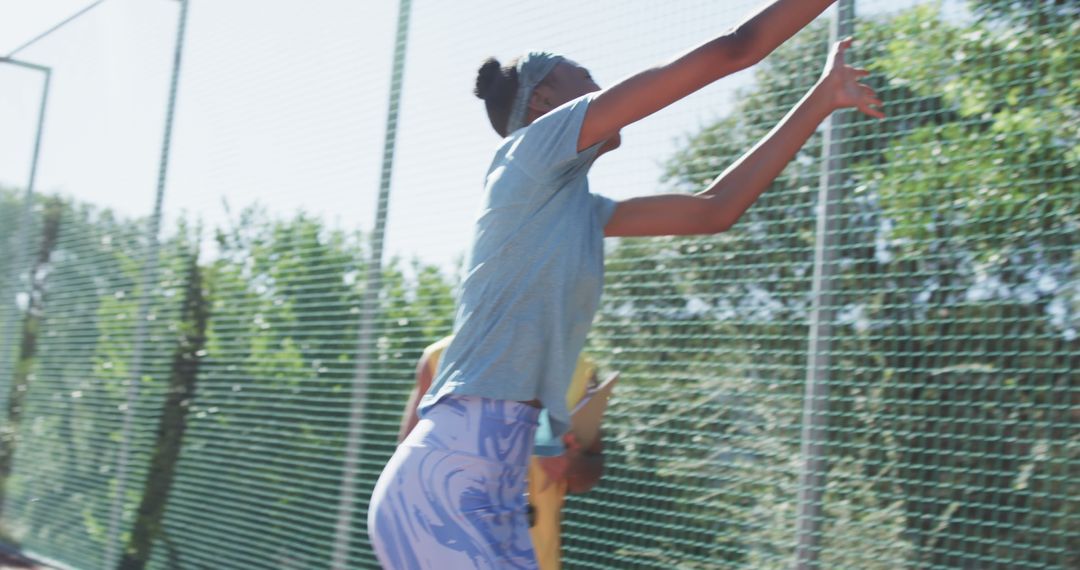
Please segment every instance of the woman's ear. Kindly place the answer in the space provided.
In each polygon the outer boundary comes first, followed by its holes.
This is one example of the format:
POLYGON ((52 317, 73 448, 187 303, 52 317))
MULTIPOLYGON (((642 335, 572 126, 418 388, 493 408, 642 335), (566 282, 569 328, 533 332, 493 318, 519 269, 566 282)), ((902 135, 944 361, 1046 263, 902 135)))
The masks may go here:
POLYGON ((544 115, 554 107, 550 103, 550 97, 546 97, 541 91, 541 87, 537 87, 533 92, 528 102, 526 116, 526 124, 532 124, 535 120, 544 115))
POLYGON ((552 103, 553 99, 550 87, 541 82, 533 91, 528 103, 528 108, 530 112, 536 116, 540 116, 555 108, 552 103))

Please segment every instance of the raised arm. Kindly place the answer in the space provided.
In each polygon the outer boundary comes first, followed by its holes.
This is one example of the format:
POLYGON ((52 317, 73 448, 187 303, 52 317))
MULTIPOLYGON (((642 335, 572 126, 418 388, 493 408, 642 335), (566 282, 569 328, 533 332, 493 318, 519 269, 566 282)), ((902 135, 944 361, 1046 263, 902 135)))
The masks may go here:
POLYGON ((622 128, 656 112, 721 78, 751 66, 765 57, 822 13, 834 0, 773 0, 748 17, 730 31, 687 52, 666 63, 627 77, 601 92, 590 105, 579 136, 578 147, 580 151, 612 137, 622 128))
POLYGON ((883 105, 872 89, 857 81, 869 72, 847 66, 844 60, 845 52, 853 43, 850 38, 836 44, 831 52, 821 79, 781 121, 774 129, 698 194, 667 194, 637 198, 619 202, 605 229, 605 236, 640 236, 685 235, 717 233, 728 230, 772 183, 825 118, 836 109, 853 107, 872 117, 881 118, 885 116, 877 107, 883 105))

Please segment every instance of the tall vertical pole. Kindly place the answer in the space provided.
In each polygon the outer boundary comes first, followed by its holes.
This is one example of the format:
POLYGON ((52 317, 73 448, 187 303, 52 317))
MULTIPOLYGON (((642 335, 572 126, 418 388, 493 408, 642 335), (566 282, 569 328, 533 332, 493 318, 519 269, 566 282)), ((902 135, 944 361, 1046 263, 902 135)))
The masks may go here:
MULTIPOLYGON (((838 200, 842 184, 844 127, 847 112, 840 111, 831 115, 824 127, 823 153, 818 204, 812 302, 810 318, 808 354, 802 424, 801 445, 802 466, 798 482, 797 542, 794 566, 795 570, 807 570, 819 567, 823 498, 828 465, 827 460, 829 376, 832 329, 835 314, 833 301, 836 249, 838 238, 838 200)), ((830 30, 830 46, 852 34, 854 26, 854 0, 840 0, 830 30)))
POLYGON ((121 442, 115 469, 117 481, 113 503, 111 508, 103 568, 110 569, 117 565, 121 536, 120 530, 125 499, 131 449, 132 428, 135 406, 144 369, 144 356, 150 308, 152 303, 154 285, 158 276, 159 237, 173 126, 180 74, 181 63, 189 0, 178 0, 180 4, 174 51, 173 65, 167 106, 154 205, 147 232, 140 281, 140 287, 135 336, 121 432, 121 442))
MULTIPOLYGON (((37 122, 35 138, 28 181, 24 196, 23 209, 15 246, 20 251, 15 257, 24 264, 32 248, 29 244, 30 227, 32 223, 33 200, 40 154, 41 143, 48 98, 51 84, 51 68, 4 57, 0 58, 0 62, 38 71, 43 73, 43 84, 37 122)), ((21 270, 21 264, 17 263, 13 270, 17 272, 21 270)))
POLYGON ((411 0, 400 0, 398 14, 381 173, 375 223, 371 240, 371 256, 368 264, 358 332, 356 373, 353 381, 350 418, 348 428, 331 565, 332 570, 347 570, 355 499, 355 492, 361 448, 363 443, 361 432, 367 400, 367 390, 370 379, 369 364, 374 356, 373 341, 378 311, 378 301, 382 286, 382 263, 385 229, 397 136, 397 129, 405 66, 408 30, 411 11, 411 0))
MULTIPOLYGON (((14 353, 19 326, 19 310, 16 294, 21 273, 29 268, 29 262, 33 248, 30 237, 31 226, 33 225, 33 207, 36 181, 44 123, 51 83, 51 68, 4 57, 0 58, 0 62, 38 71, 43 73, 43 83, 29 177, 25 191, 22 211, 15 241, 11 245, 10 286, 4 286, 0 291, 2 302, 10 301, 12 312, 9 319, 4 323, 4 338, 0 340, 0 372, 12 371, 10 375, 6 374, 8 382, 14 380, 14 367, 9 363, 14 353)), ((17 426, 4 424, 0 429, 0 437, 4 440, 0 445, 3 449, 14 449, 17 426)), ((5 506, 6 482, 0 481, 0 514, 5 506)), ((28 276, 27 294, 30 293, 33 276, 28 276)), ((13 387, 0 385, 4 392, 13 387)))
POLYGON ((14 300, 14 290, 17 286, 20 274, 28 260, 32 249, 29 238, 33 219, 33 203, 44 123, 51 83, 51 68, 18 60, 2 57, 0 62, 41 72, 44 76, 35 137, 28 182, 24 194, 24 201, 16 238, 11 247, 13 263, 11 271, 12 304, 15 310, 8 324, 4 348, 0 354, 0 370, 4 369, 3 364, 9 355, 10 350, 14 345, 14 334, 17 310, 17 306, 14 300))

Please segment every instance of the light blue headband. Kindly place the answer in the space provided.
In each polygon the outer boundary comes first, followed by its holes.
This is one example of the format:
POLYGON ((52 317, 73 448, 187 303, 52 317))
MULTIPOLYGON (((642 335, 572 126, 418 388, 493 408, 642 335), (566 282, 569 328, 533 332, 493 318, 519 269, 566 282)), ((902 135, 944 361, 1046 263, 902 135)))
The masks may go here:
POLYGON ((550 52, 530 51, 524 56, 520 58, 516 66, 519 85, 515 99, 508 118, 506 132, 509 134, 525 126, 528 104, 534 90, 564 57, 550 52))

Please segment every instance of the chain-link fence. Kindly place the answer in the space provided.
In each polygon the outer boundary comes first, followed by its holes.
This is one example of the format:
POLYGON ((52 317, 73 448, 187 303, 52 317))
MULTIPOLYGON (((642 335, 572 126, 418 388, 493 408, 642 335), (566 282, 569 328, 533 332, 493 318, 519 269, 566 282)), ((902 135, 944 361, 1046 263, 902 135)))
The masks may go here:
MULTIPOLYGON (((567 53, 606 84, 718 34, 756 6, 755 0, 728 1, 288 3, 105 0, 0 62, 0 319, 0 507, 3 541, 60 566, 84 569, 375 568, 364 521, 371 487, 390 455, 421 351, 450 331, 461 264, 495 137, 471 89, 479 63, 490 54, 507 59, 534 47, 567 53)), ((622 372, 605 421, 606 473, 596 490, 566 498, 562 558, 568 568, 1080 568, 1080 396, 1074 375, 1080 358, 1080 2, 860 0, 827 13, 760 64, 625 130, 623 148, 596 163, 591 189, 618 199, 664 191, 697 191, 761 138, 818 78, 831 37, 856 35, 855 57, 887 104, 884 122, 837 112, 733 230, 716 236, 608 240, 604 297, 587 348, 604 370, 622 372)))

